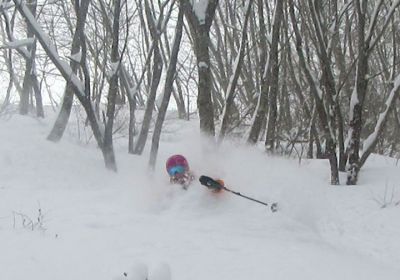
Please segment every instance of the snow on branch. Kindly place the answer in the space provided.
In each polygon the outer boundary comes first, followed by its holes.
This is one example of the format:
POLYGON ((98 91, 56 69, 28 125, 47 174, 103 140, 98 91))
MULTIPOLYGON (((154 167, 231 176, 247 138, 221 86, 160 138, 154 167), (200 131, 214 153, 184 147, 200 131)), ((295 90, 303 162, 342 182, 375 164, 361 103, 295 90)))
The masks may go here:
POLYGON ((209 4, 209 0, 191 0, 191 4, 193 8, 193 10, 195 14, 198 19, 200 24, 204 24, 206 19, 206 12, 209 4))
POLYGON ((397 98, 398 98, 400 90, 400 75, 398 75, 394 82, 394 86, 390 93, 388 98, 385 104, 385 110, 380 114, 374 130, 364 141, 363 145, 363 149, 361 159, 361 164, 363 164, 367 158, 374 148, 383 129, 388 117, 390 111, 393 107, 397 98))
MULTIPOLYGON (((379 40, 383 34, 389 24, 390 20, 394 13, 396 8, 400 5, 400 0, 397 0, 393 2, 390 8, 385 17, 385 20, 382 28, 377 34, 375 38, 369 45, 369 50, 372 50, 379 40)), ((368 42, 371 40, 373 32, 373 29, 370 25, 370 29, 369 29, 366 37, 368 42)), ((372 20, 376 21, 375 18, 372 20)))
POLYGON ((13 7, 14 7, 14 6, 10 0, 0 0, 0 12, 2 12, 13 7))
POLYGON ((78 52, 71 55, 70 58, 73 61, 77 63, 80 63, 82 59, 82 53, 83 52, 79 51, 78 52))
MULTIPOLYGON (((12 43, 10 42, 18 41, 13 35, 13 34, 10 27, 10 22, 11 22, 7 13, 3 12, 2 13, 3 18, 4 16, 5 29, 9 42, 10 45, 12 43)), ((25 48, 21 47, 17 47, 16 50, 26 59, 30 59, 31 57, 31 53, 25 48)), ((4 3, 4 1, 0 3, 0 5, 4 3)), ((0 10, 1 12, 1 8, 0 10)))
POLYGON ((383 0, 381 0, 375 5, 371 18, 371 22, 368 29, 366 37, 367 38, 366 41, 367 42, 369 43, 371 39, 373 33, 376 25, 377 24, 377 20, 379 13, 380 7, 382 6, 383 2, 383 0))
POLYGON ((120 68, 121 63, 119 62, 121 61, 116 61, 118 62, 112 62, 111 65, 111 70, 108 74, 110 78, 111 77, 117 74, 120 68))
MULTIPOLYGON (((331 24, 328 29, 328 31, 332 34, 336 33, 339 29, 339 25, 341 20, 345 15, 349 8, 353 3, 354 2, 350 1, 347 3, 343 3, 341 7, 340 5, 339 11, 336 18, 335 19, 331 24)), ((327 52, 330 53, 333 47, 334 41, 335 36, 329 36, 327 44, 327 52)))
POLYGON ((76 93, 81 98, 85 98, 85 88, 83 84, 80 80, 74 73, 69 64, 61 59, 54 45, 49 38, 44 32, 39 25, 37 21, 29 9, 26 5, 24 1, 20 0, 13 0, 17 9, 31 27, 37 39, 38 39, 46 53, 55 65, 62 75, 66 81, 70 82, 76 93))
POLYGON ((7 42, 6 42, 4 46, 1 46, 1 48, 18 49, 23 47, 32 45, 34 42, 34 38, 32 37, 33 38, 29 38, 18 40, 7 42))

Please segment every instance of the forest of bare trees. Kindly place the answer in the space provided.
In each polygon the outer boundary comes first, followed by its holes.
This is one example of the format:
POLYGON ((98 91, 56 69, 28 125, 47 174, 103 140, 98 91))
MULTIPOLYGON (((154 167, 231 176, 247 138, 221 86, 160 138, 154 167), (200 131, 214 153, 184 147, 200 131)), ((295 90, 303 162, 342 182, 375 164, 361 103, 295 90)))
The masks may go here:
POLYGON ((150 165, 154 167, 167 109, 175 110, 180 119, 187 120, 197 115, 202 134, 218 144, 228 139, 243 139, 250 145, 264 144, 264 153, 323 159, 329 160, 331 184, 357 185, 359 173, 372 152, 400 158, 400 71, 398 54, 400 43, 400 0, 320 0, 228 0, 0 0, 0 79, 3 85, 0 91, 0 115, 17 114, 46 118, 46 108, 50 107, 58 114, 47 140, 57 142, 62 138, 74 107, 83 108, 83 124, 88 126, 103 156, 107 168, 117 171, 117 160, 114 153, 113 140, 120 129, 126 130, 126 151, 141 156, 146 145, 151 145, 150 165), (347 172, 347 182, 339 182, 339 172, 347 172))

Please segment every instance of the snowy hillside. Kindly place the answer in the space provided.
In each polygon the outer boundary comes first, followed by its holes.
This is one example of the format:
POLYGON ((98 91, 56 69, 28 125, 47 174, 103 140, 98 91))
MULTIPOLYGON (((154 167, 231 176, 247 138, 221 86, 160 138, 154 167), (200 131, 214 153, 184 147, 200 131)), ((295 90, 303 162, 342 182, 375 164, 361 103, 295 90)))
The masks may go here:
POLYGON ((400 279, 400 167, 394 159, 373 156, 361 174, 359 186, 330 186, 328 162, 319 160, 301 161, 270 157, 258 150, 227 143, 217 151, 200 142, 197 122, 175 122, 167 127, 168 133, 163 134, 157 168, 152 175, 147 170, 148 156, 133 156, 126 153, 126 139, 119 139, 116 150, 119 172, 115 174, 105 170, 100 152, 93 146, 79 143, 69 134, 59 144, 47 142, 46 137, 53 123, 15 115, 8 120, 0 119, 0 280, 110 280, 115 279, 146 280, 221 280, 282 279, 311 280, 400 279), (164 167, 166 157, 176 153, 185 154, 195 174, 223 178, 230 188, 266 202, 279 202, 279 212, 271 213, 268 208, 228 193, 214 194, 196 182, 186 191, 169 183, 164 167))

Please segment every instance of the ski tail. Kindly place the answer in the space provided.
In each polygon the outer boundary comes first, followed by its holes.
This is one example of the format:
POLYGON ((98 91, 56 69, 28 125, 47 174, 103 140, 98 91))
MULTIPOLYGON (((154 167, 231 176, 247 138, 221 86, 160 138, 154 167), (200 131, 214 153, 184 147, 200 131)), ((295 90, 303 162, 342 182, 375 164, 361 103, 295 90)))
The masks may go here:
POLYGON ((234 191, 224 186, 224 184, 222 180, 214 180, 213 178, 203 175, 199 178, 200 183, 215 192, 220 192, 218 191, 224 190, 229 192, 233 194, 249 200, 269 207, 272 212, 276 212, 278 209, 278 204, 276 203, 267 203, 248 196, 244 195, 239 192, 234 191))
POLYGON ((213 190, 215 191, 219 191, 222 189, 224 189, 224 187, 222 184, 215 180, 210 177, 203 175, 199 178, 200 183, 208 188, 213 190))

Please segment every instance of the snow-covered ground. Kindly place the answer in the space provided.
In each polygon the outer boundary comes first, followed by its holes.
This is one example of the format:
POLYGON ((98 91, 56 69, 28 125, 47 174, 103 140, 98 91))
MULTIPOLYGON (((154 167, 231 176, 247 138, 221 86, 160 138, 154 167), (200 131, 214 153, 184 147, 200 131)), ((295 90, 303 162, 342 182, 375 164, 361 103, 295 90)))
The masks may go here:
POLYGON ((200 141, 197 122, 170 121, 162 138, 158 163, 154 174, 147 170, 148 155, 133 156, 126 153, 126 139, 119 139, 116 148, 119 172, 115 174, 105 170, 100 152, 94 146, 80 143, 69 132, 58 145, 45 140, 53 122, 15 115, 8 119, 0 119, 0 280, 108 280, 119 279, 142 280, 189 280, 314 279, 355 280, 400 279, 400 171, 396 160, 377 156, 371 158, 364 169, 358 186, 330 186, 328 162, 320 160, 300 161, 268 156, 258 149, 245 147, 232 143, 223 145, 219 151, 200 141), (169 183, 164 164, 167 157, 176 153, 185 154, 195 174, 223 178, 230 188, 266 202, 279 202, 279 211, 273 214, 268 208, 228 193, 212 193, 196 182, 186 191, 169 183))

